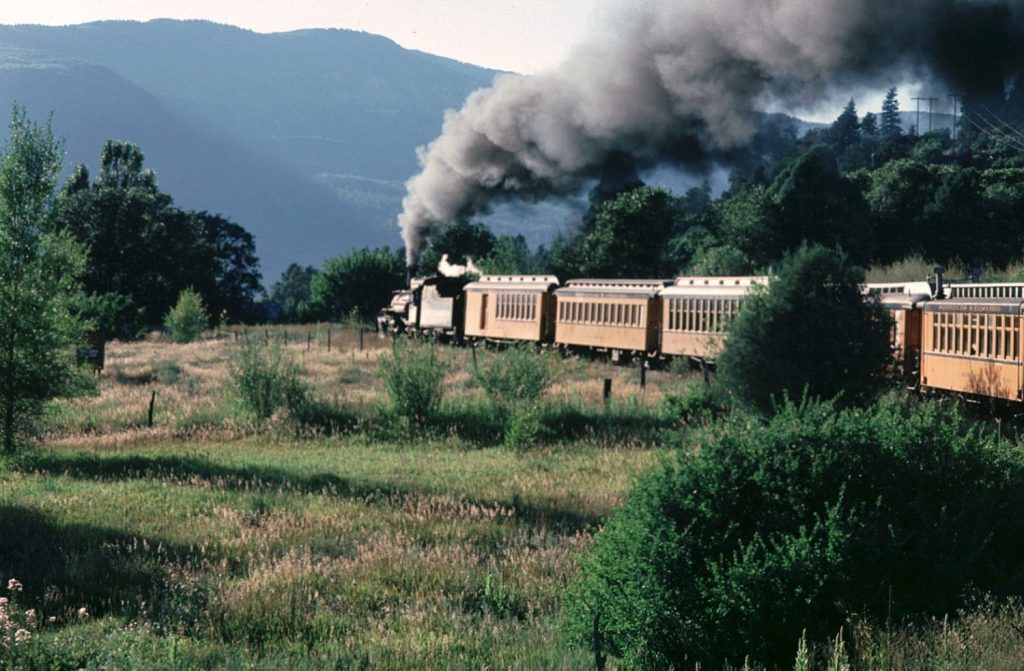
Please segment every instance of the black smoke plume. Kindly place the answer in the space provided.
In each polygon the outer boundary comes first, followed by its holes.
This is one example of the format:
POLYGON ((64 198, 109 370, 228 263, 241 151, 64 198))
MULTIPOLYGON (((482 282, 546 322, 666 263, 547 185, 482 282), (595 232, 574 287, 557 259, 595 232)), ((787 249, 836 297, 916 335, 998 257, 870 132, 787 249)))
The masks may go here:
POLYGON ((1021 68, 1024 52, 1023 0, 667 0, 642 3, 620 14, 605 36, 577 49, 560 68, 533 76, 501 76, 492 87, 471 93, 460 111, 447 111, 441 136, 419 151, 421 172, 409 180, 399 220, 410 263, 416 262, 434 228, 455 218, 485 211, 501 197, 528 200, 577 193, 588 180, 598 176, 611 157, 627 155, 638 168, 669 161, 691 166, 725 158, 755 134, 759 110, 772 105, 788 108, 811 107, 833 92, 870 85, 886 85, 907 77, 942 83, 957 92, 969 94, 998 89, 1021 68))

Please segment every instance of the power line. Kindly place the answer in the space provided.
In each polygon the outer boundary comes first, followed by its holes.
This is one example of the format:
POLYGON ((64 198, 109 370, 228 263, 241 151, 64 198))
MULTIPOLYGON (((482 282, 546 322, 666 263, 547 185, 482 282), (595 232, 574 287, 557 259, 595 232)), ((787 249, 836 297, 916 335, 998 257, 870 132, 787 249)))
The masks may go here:
POLYGON ((964 97, 963 94, 949 94, 949 98, 953 100, 953 117, 952 136, 952 140, 955 146, 957 138, 957 115, 960 105, 961 105, 960 100, 964 97))

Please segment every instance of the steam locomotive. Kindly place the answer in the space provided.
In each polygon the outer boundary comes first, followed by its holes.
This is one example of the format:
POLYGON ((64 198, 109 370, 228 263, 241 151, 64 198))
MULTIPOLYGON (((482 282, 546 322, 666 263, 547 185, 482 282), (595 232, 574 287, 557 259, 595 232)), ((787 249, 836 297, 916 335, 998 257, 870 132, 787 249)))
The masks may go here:
MULTIPOLYGON (((730 277, 679 277, 674 280, 630 280, 574 279, 561 284, 557 277, 544 275, 483 276, 476 279, 440 276, 413 280, 407 289, 397 291, 377 319, 381 333, 410 333, 456 342, 527 342, 567 352, 604 353, 614 361, 639 361, 643 366, 681 357, 701 366, 713 363, 727 336, 727 327, 752 291, 769 283, 768 276, 730 277)), ((971 398, 1015 403, 1024 401, 1024 344, 1021 340, 1024 309, 1024 283, 983 284, 972 282, 943 283, 941 271, 927 281, 863 285, 864 299, 878 302, 890 315, 890 342, 895 366, 911 385, 925 391, 953 392, 971 398)))

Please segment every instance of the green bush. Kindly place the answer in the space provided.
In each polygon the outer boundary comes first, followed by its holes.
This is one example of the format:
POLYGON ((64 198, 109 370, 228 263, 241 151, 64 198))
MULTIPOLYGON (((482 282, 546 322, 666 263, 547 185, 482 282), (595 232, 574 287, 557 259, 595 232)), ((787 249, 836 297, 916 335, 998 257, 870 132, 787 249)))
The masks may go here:
POLYGON ((549 357, 543 354, 535 353, 529 344, 510 346, 501 352, 482 353, 478 356, 472 372, 476 381, 494 405, 504 411, 511 411, 521 404, 535 403, 547 388, 552 378, 553 370, 549 357))
POLYGON ((180 293, 176 305, 168 311, 164 318, 164 325, 168 334, 175 343, 187 343, 198 339, 209 324, 209 316, 201 296, 189 287, 180 293))
POLYGON ((566 602, 569 627, 578 640, 591 641, 594 618, 598 613, 607 651, 624 658, 627 667, 658 668, 741 662, 745 655, 770 664, 791 665, 803 629, 812 641, 833 637, 851 613, 879 621, 923 614, 939 616, 956 611, 969 587, 1000 596, 1020 593, 1024 580, 1024 457, 1017 450, 1000 448, 949 408, 886 399, 871 409, 838 410, 830 402, 784 403, 776 416, 762 423, 736 418, 705 432, 696 453, 669 455, 641 478, 627 501, 598 535, 566 602))
POLYGON ((283 407, 292 417, 301 417, 306 411, 310 403, 310 391, 300 378, 301 368, 283 353, 277 344, 264 345, 257 342, 244 342, 228 365, 229 378, 228 383, 229 389, 239 406, 240 414, 260 422, 267 420, 283 407))
POLYGON ((888 319, 878 307, 865 303, 860 291, 864 271, 850 263, 844 253, 819 246, 804 246, 785 258, 779 275, 765 292, 757 292, 746 300, 740 313, 730 326, 724 349, 718 360, 719 377, 737 397, 761 411, 768 412, 786 394, 796 399, 807 393, 812 396, 829 399, 841 394, 843 403, 858 403, 872 398, 886 382, 886 367, 889 361, 888 319))
POLYGON ((691 427, 705 426, 725 416, 729 410, 728 400, 718 385, 714 386, 702 381, 689 381, 679 394, 669 394, 664 397, 664 402, 669 413, 680 420, 685 425, 691 427))
POLYGON ((389 399, 390 410, 413 425, 421 428, 427 425, 435 415, 442 397, 442 386, 447 366, 437 356, 435 346, 417 343, 403 339, 394 341, 391 354, 380 357, 379 368, 389 399))

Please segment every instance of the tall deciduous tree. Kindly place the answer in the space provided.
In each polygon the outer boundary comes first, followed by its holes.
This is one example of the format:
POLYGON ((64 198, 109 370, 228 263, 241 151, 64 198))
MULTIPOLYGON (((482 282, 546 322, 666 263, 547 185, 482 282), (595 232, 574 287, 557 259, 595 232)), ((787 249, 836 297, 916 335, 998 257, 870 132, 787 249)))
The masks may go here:
POLYGON ((366 248, 327 260, 320 271, 311 279, 310 298, 303 312, 305 317, 317 319, 339 319, 355 315, 367 321, 383 306, 387 304, 393 291, 405 286, 405 270, 404 257, 385 248, 373 249, 366 248))
POLYGON ((601 205, 594 219, 593 226, 579 242, 579 259, 581 272, 587 276, 612 278, 663 277, 672 275, 679 270, 667 253, 669 241, 674 231, 679 212, 674 199, 667 191, 648 187, 641 187, 621 194, 601 205))
POLYGON ((100 173, 91 185, 85 166, 77 167, 62 189, 58 223, 91 249, 85 284, 101 330, 111 336, 132 337, 147 327, 158 325, 183 289, 192 286, 203 295, 206 304, 218 313, 226 310, 230 318, 246 318, 251 312, 255 293, 259 291, 260 276, 252 237, 241 227, 217 215, 187 211, 175 207, 172 198, 159 190, 154 173, 144 168, 142 150, 129 142, 107 141, 100 156, 100 173))
POLYGON ((84 269, 84 252, 69 236, 55 231, 51 214, 55 187, 61 168, 62 148, 49 127, 38 126, 29 121, 23 108, 15 107, 12 115, 8 144, 0 159, 0 436, 4 452, 11 452, 39 414, 45 402, 72 389, 74 380, 73 355, 70 347, 82 334, 82 324, 77 317, 76 307, 81 296, 79 279, 84 269))

